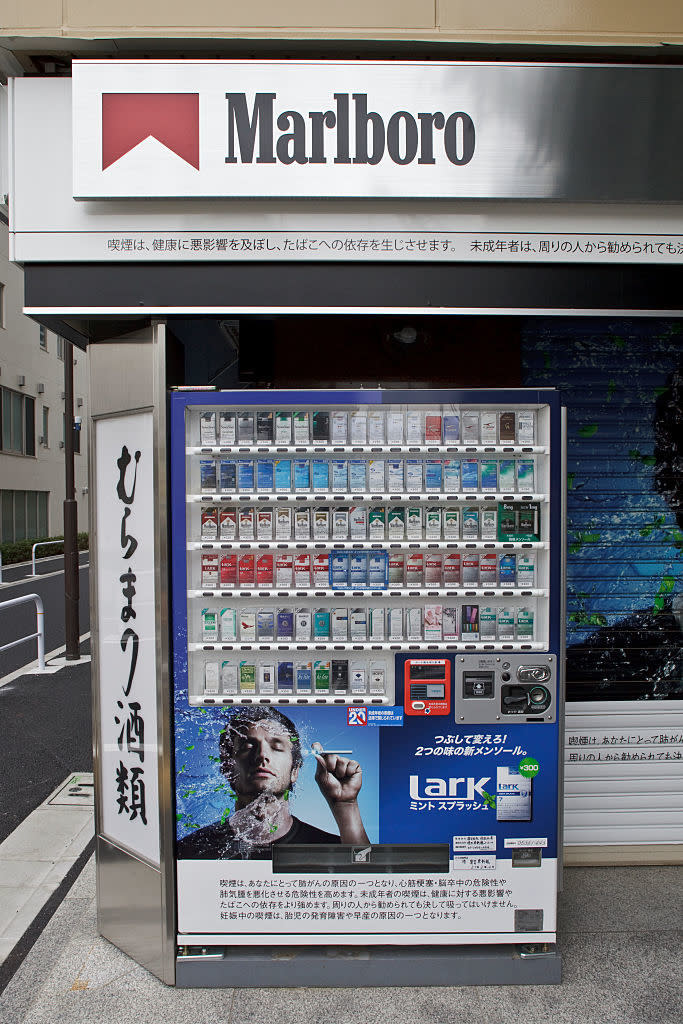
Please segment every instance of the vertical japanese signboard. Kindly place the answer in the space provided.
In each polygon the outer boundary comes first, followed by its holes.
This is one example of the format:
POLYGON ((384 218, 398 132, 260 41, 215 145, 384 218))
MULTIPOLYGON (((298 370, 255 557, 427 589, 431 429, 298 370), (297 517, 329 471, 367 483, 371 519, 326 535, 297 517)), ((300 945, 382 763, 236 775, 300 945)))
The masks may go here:
POLYGON ((101 809, 100 831, 106 838, 153 863, 159 864, 154 560, 153 421, 151 412, 100 419, 96 424, 97 475, 96 502, 99 634, 97 651, 99 670, 101 741, 100 747, 101 809))

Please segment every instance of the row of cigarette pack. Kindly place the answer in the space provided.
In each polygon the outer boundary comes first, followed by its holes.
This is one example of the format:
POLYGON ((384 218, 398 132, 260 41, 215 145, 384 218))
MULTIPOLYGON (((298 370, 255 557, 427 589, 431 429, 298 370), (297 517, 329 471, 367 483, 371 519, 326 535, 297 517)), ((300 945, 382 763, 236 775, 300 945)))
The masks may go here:
POLYGON ((249 697, 257 694, 286 696, 292 694, 347 695, 383 697, 386 693, 387 671, 385 663, 380 661, 367 665, 363 662, 340 658, 330 659, 267 662, 260 660, 227 660, 220 662, 206 662, 204 668, 204 695, 224 695, 249 697))
POLYGON ((332 410, 298 411, 249 409, 245 410, 205 411, 200 416, 200 444, 204 446, 265 445, 308 445, 313 443, 337 445, 468 444, 509 444, 532 445, 535 439, 535 414, 533 410, 458 410, 447 407, 424 411, 418 409, 406 410, 370 407, 351 410, 332 410))

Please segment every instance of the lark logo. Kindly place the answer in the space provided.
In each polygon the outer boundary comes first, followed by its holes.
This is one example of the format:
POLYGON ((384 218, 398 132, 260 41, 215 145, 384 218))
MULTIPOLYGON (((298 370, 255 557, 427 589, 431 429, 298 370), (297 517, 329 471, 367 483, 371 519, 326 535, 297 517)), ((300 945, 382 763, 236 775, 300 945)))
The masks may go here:
POLYGON ((152 137, 199 171, 199 93, 151 93, 147 94, 129 93, 102 93, 102 171, 106 169, 146 139, 152 137))

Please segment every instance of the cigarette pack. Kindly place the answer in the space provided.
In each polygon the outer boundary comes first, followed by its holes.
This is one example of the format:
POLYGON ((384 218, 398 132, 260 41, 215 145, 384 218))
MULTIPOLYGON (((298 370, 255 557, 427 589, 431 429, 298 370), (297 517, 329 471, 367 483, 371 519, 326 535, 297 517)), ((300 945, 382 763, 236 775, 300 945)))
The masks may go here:
POLYGON ((294 460, 294 488, 296 492, 306 492, 310 491, 310 464, 308 459, 294 460))
POLYGON ((386 552, 382 551, 370 551, 367 556, 367 584, 372 590, 386 589, 387 585, 388 563, 388 556, 386 552))
POLYGON ((409 410, 406 414, 406 432, 405 430, 406 442, 409 445, 418 445, 423 443, 422 420, 422 413, 418 410, 409 410))
POLYGON ((292 442, 292 420, 290 412, 281 411, 277 411, 275 415, 275 424, 274 428, 275 436, 275 443, 279 445, 290 445, 292 442))
POLYGON ((240 540, 254 540, 255 536, 255 512, 253 507, 239 507, 238 532, 240 540))
POLYGON ((294 445, 308 445, 310 441, 310 420, 309 413, 305 411, 293 412, 292 418, 293 420, 293 435, 294 445))
POLYGON ((237 533, 237 511, 235 507, 229 506, 220 507, 219 513, 220 535, 220 540, 235 540, 237 533))
POLYGON ((497 616, 495 608, 487 606, 480 609, 480 636, 482 641, 492 641, 496 639, 497 629, 497 616))
POLYGON ((365 666, 359 662, 352 662, 350 668, 350 683, 351 693, 357 695, 366 693, 366 677, 365 666))
POLYGON ((515 473, 515 459, 501 459, 499 462, 499 487, 502 492, 511 493, 515 491, 516 484, 515 473))
POLYGON ((309 608, 298 608, 295 613, 295 638, 297 642, 310 642, 312 633, 312 617, 309 608))
POLYGON ((368 557, 366 552, 362 552, 351 551, 349 559, 349 566, 348 577, 351 588, 356 590, 368 588, 368 557))
POLYGON ((536 569, 536 563, 535 554, 532 553, 527 555, 519 554, 517 558, 517 586, 523 589, 531 589, 535 587, 536 569))
POLYGON ((461 488, 461 464, 459 459, 446 459, 443 463, 443 488, 446 493, 455 494, 459 492, 461 488))
POLYGON ((276 556, 275 567, 275 583, 276 587, 285 589, 293 587, 293 555, 289 552, 278 552, 276 556))
POLYGON ((330 585, 330 577, 329 554, 325 553, 315 553, 313 556, 313 586, 316 588, 328 588, 330 585))
POLYGON ((349 511, 347 507, 337 507, 332 510, 332 538, 335 540, 344 540, 348 538, 349 530, 349 511))
POLYGON ((495 411, 485 411, 480 414, 480 442, 485 445, 491 445, 496 444, 498 435, 497 415, 495 411))
POLYGON ((220 586, 224 588, 231 588, 237 586, 237 577, 238 561, 236 553, 226 553, 220 557, 220 586))
POLYGON ((385 612, 384 608, 375 608, 369 608, 369 633, 371 641, 379 642, 385 640, 385 612))
POLYGON ((424 440, 426 444, 433 444, 437 445, 441 443, 442 437, 442 418, 440 413, 434 412, 426 412, 424 424, 425 432, 424 440))
POLYGON ((346 589, 349 585, 349 553, 334 551, 329 557, 330 573, 330 586, 334 589, 346 589))
POLYGON ((256 691, 256 667, 253 663, 245 661, 241 661, 239 665, 239 692, 242 694, 254 694, 256 691))
POLYGON ((485 459, 481 461, 480 467, 481 481, 480 483, 482 491, 496 491, 498 488, 498 462, 494 459, 485 459))
POLYGON ((463 443, 468 444, 478 444, 480 435, 479 418, 479 413, 474 411, 463 411, 461 416, 462 438, 463 443))
POLYGON ((442 631, 443 607, 441 604, 427 604, 424 608, 423 634, 426 641, 441 641, 443 635, 442 631))
POLYGON ((508 541, 515 535, 517 527, 516 506, 511 503, 504 503, 499 503, 498 510, 498 539, 502 541, 508 541))
POLYGON ((269 508, 259 508, 256 514, 256 528, 258 540, 272 540, 274 529, 274 511, 269 508))
POLYGON ((442 508, 437 506, 426 508, 425 519, 425 536, 426 540, 438 540, 441 538, 442 526, 442 508))
POLYGON ((479 488, 479 463, 477 459, 462 459, 461 468, 461 474, 462 490, 466 492, 471 491, 477 491, 479 488))
POLYGON ((350 637, 352 641, 365 641, 367 638, 367 612, 365 608, 353 608, 350 610, 349 621, 350 637))
POLYGON ((215 492, 217 489, 216 466, 216 461, 212 459, 203 459, 199 461, 200 471, 200 488, 202 492, 215 492))
POLYGON ((464 605, 462 609, 462 639, 468 641, 478 641, 480 636, 479 629, 479 605, 464 605))
POLYGON ((388 585, 402 588, 405 583, 405 555, 401 552, 390 552, 388 559, 388 585))
POLYGON ((291 491, 291 459, 279 459, 275 461, 275 490, 282 493, 291 491))
POLYGON ((442 635, 444 641, 453 641, 458 639, 457 610, 456 606, 444 606, 442 617, 442 635))
POLYGON ((331 442, 334 444, 346 444, 348 439, 348 413, 344 411, 333 411, 331 418, 331 442))
POLYGON ((240 459, 238 466, 238 486, 242 493, 248 492, 254 489, 254 459, 240 459))
POLYGON ((256 415, 256 439, 258 443, 265 444, 271 444, 273 441, 273 416, 272 411, 258 411, 256 415))
POLYGON ((218 586, 219 572, 219 554, 202 554, 201 561, 201 586, 205 588, 215 588, 218 586))
POLYGON ((378 506, 369 509, 368 520, 368 534, 370 540, 381 540, 385 539, 386 527, 386 516, 384 507, 378 506))
POLYGON ((346 460, 332 460, 332 491, 336 493, 346 493, 348 490, 348 464, 346 460))
POLYGON ((367 487, 367 483, 366 464, 365 460, 354 459, 349 461, 348 465, 349 469, 349 491, 356 493, 361 493, 366 491, 367 487))
POLYGON ((253 444, 254 440, 254 426, 255 424, 254 413, 250 411, 240 411, 237 416, 237 439, 240 444, 253 444))
POLYGON ((386 460, 386 487, 390 493, 401 493, 404 488, 404 473, 403 460, 386 460))
POLYGON ((264 589, 272 588, 274 584, 274 555, 271 553, 259 553, 256 558, 256 582, 257 588, 264 589))
POLYGON ((296 689, 298 693, 306 694, 311 693, 312 687, 312 663, 310 662, 299 662, 296 666, 296 689))
POLYGON ((256 612, 241 610, 239 620, 240 642, 252 642, 256 640, 256 612))
POLYGON ((517 443, 521 445, 533 445, 535 437, 535 413, 531 410, 526 411, 517 411, 517 443))
POLYGON ((463 509, 462 520, 462 539, 467 540, 479 539, 479 510, 475 507, 467 507, 463 509))
POLYGON ((291 509, 286 507, 278 507, 275 511, 276 520, 275 521, 275 532, 276 540, 290 540, 292 535, 292 516, 291 509))
POLYGON ((387 414, 387 443, 390 445, 399 445, 403 444, 404 436, 404 424, 402 412, 389 411, 387 414))
POLYGON ((501 587, 507 588, 516 586, 516 553, 506 553, 500 555, 498 569, 498 578, 501 587))
POLYGON ((421 460, 411 459, 405 460, 405 486, 407 491, 413 494, 422 492, 423 488, 423 464, 421 460))
POLYGON ((534 641, 534 611, 528 608, 518 608, 516 618, 516 639, 526 643, 534 641))
POLYGON ((274 686, 275 668, 274 664, 261 664, 259 667, 259 692, 262 694, 270 694, 274 693, 274 686))
POLYGON ((515 421, 515 411, 502 411, 499 416, 499 439, 501 444, 514 444, 516 440, 515 421))
POLYGON ((477 553, 465 552, 462 558, 462 585, 466 587, 479 587, 479 556, 477 553))
POLYGON ((222 447, 230 446, 236 444, 236 417, 234 413, 230 412, 220 412, 218 425, 219 429, 218 444, 222 447))
POLYGON ((215 412, 205 412, 200 415, 200 445, 213 446, 216 444, 216 416, 215 412))
POLYGON ((238 691, 238 665, 232 662, 224 661, 221 665, 221 692, 226 695, 235 695, 238 691))
POLYGON ((333 692, 342 694, 348 692, 349 686, 349 675, 348 660, 344 659, 333 659, 331 663, 331 681, 333 692))
POLYGON ((349 532, 352 540, 365 540, 367 537, 368 514, 367 509, 363 506, 352 506, 349 511, 349 532))
POLYGON ((479 578, 480 586, 487 588, 495 588, 497 584, 497 557, 495 552, 487 552, 480 555, 479 574, 479 578))
POLYGON ((496 821, 532 821, 532 779, 522 775, 517 768, 498 766, 496 774, 496 821))
POLYGON ((388 518, 388 534, 389 540, 403 540, 405 533, 405 508, 401 506, 389 507, 388 518))
POLYGON ((221 640, 224 642, 234 642, 237 637, 237 613, 235 608, 229 607, 221 609, 220 616, 220 628, 221 640))
POLYGON ((238 578, 240 587, 252 587, 255 583, 255 555, 251 553, 240 554, 238 561, 238 578))
POLYGON ((330 688, 330 661, 316 661, 314 664, 314 681, 316 693, 328 693, 330 688))
POLYGON ((372 409, 368 411, 367 424, 367 431, 368 443, 371 445, 381 445, 385 444, 385 422, 384 411, 380 409, 372 409))
POLYGON ((274 609, 269 608, 258 609, 256 623, 256 632, 257 640, 261 642, 273 642, 275 639, 275 614, 274 609))
POLYGON ((331 637, 333 641, 344 642, 348 641, 348 612, 346 607, 334 607, 331 613, 331 637))
POLYGON ((407 554, 406 563, 406 585, 409 589, 414 588, 421 588, 424 584, 424 555, 421 553, 411 553, 407 554))
POLYGON ((369 686, 370 694, 375 696, 384 695, 386 684, 386 669, 384 665, 380 663, 371 663, 369 677, 369 686))
POLYGON ((218 511, 216 507, 204 507, 201 512, 201 538, 204 540, 217 540, 218 532, 218 511))
POLYGON ((292 661, 280 661, 277 667, 277 690, 278 694, 291 694, 294 690, 294 666, 292 661))
POLYGON ((277 626, 277 635, 278 641, 291 642, 294 638, 294 612, 290 609, 285 608, 277 610, 276 620, 277 626))
POLYGON ((458 413, 451 413, 443 415, 443 440, 445 444, 450 444, 457 443, 460 438, 460 418, 458 413))
POLYGON ((311 516, 310 509, 306 508, 296 508, 294 511, 294 536, 296 540, 309 540, 311 533, 311 516))
POLYGON ((528 460, 518 459, 516 462, 516 472, 517 488, 518 492, 528 494, 534 492, 534 460, 528 460))
POLYGON ((399 607, 388 608, 388 639, 391 641, 401 641, 404 635, 403 628, 403 609, 399 607))
POLYGON ((439 588, 442 584, 442 559, 440 553, 432 553, 430 552, 425 555, 424 562, 424 584, 426 587, 439 588))
POLYGON ((525 541, 539 540, 539 531, 540 509, 539 504, 535 502, 523 502, 518 505, 516 512, 518 539, 525 541))
POLYGON ((460 512, 458 508, 446 508, 444 512, 443 531, 445 540, 458 540, 460 537, 460 512))
POLYGON ((372 459, 368 462, 367 471, 367 484, 368 490, 372 493, 380 493, 385 491, 385 464, 383 459, 372 459))
POLYGON ((514 620, 514 614, 512 608, 508 607, 500 607, 498 610, 497 623, 498 641, 513 641, 515 637, 514 620))
POLYGON ((441 492, 443 483, 443 468, 441 460, 426 460, 425 465, 425 490, 428 492, 441 492))
POLYGON ((308 589, 311 585, 311 556, 309 552, 295 554, 294 562, 294 586, 298 589, 308 589))
POLYGON ((422 640, 423 636, 423 609, 420 607, 409 607, 406 611, 406 631, 408 640, 422 640))
POLYGON ((260 492, 272 492, 274 487, 274 464, 272 459, 258 459, 256 465, 256 470, 257 490, 260 492))
POLYGON ((330 531, 330 515, 329 508, 325 507, 314 508, 313 515, 313 540, 328 540, 330 531))
POLYGON ((481 538, 484 540, 496 540, 497 534, 497 510, 493 508, 484 508, 481 513, 481 538))
POLYGON ((350 419, 350 443, 353 445, 363 445, 367 444, 367 414, 365 411, 358 410, 351 412, 350 419))
POLYGON ((330 435, 330 414, 326 411, 314 411, 311 419, 312 441, 328 444, 330 435))
POLYGON ((312 461, 312 489, 316 492, 327 492, 330 486, 329 473, 329 464, 328 460, 316 459, 312 461))
POLYGON ((406 535, 408 540, 422 540, 423 521, 422 510, 420 506, 410 506, 405 509, 406 521, 406 535))
POLYGON ((204 668, 204 694, 214 695, 219 693, 220 679, 220 668, 218 662, 206 662, 204 668))
POLYGON ((221 493, 236 493, 237 489, 237 461, 228 459, 220 459, 220 489, 221 493))
POLYGON ((218 614, 216 610, 205 608, 201 610, 201 630, 202 640, 208 642, 216 642, 218 638, 218 614))
POLYGON ((324 608, 320 608, 313 611, 313 636, 314 640, 330 640, 330 614, 328 610, 324 608))
POLYGON ((455 587, 460 585, 461 581, 461 556, 459 552, 449 552, 444 555, 443 562, 443 583, 444 587, 455 587))

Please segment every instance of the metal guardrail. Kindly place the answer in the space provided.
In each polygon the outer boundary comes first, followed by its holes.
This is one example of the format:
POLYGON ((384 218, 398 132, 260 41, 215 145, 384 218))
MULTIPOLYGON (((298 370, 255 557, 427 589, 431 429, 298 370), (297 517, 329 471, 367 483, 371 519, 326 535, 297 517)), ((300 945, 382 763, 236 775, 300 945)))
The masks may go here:
POLYGON ((37 632, 21 638, 10 643, 0 646, 0 652, 7 650, 33 639, 37 639, 38 661, 38 672, 46 671, 45 659, 44 605, 41 597, 36 594, 29 594, 9 600, 0 603, 0 612, 4 609, 33 601, 36 606, 37 632))
POLYGON ((35 556, 37 547, 64 544, 64 539, 59 540, 36 542, 32 547, 32 571, 31 576, 37 576, 36 567, 36 560, 35 556))

